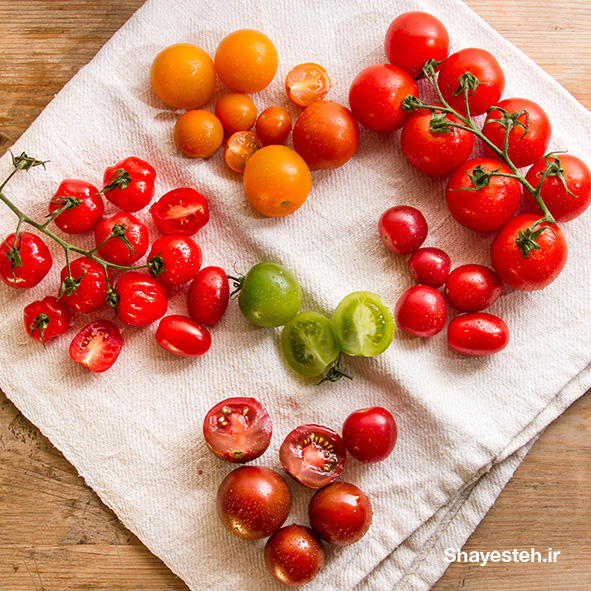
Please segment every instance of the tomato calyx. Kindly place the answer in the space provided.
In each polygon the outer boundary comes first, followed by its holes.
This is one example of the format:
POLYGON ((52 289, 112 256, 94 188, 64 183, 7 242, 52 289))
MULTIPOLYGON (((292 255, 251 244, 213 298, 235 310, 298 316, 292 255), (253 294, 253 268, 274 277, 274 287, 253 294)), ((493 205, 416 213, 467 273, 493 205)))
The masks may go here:
POLYGON ((83 203, 83 200, 68 194, 50 199, 50 205, 55 205, 60 206, 55 210, 46 215, 46 218, 50 218, 52 220, 62 213, 68 209, 72 209, 78 206, 83 203))
POLYGON ((335 363, 330 367, 326 370, 322 378, 317 382, 313 385, 319 385, 327 381, 332 382, 336 382, 344 377, 350 380, 353 380, 353 376, 345 372, 340 366, 342 355, 342 353, 340 353, 335 363))
POLYGON ((29 156, 23 151, 19 156, 14 156, 14 154, 10 151, 12 163, 15 170, 22 170, 26 171, 33 167, 41 165, 45 168, 45 164, 49 161, 41 161, 29 156))
POLYGON ((165 270, 165 265, 164 261, 162 257, 162 252, 161 252, 151 258, 147 262, 147 267, 149 272, 152 276, 157 277, 162 274, 165 270))
POLYGON ((102 194, 105 194, 116 189, 122 190, 127 188, 128 186, 133 180, 130 175, 125 169, 121 168, 116 170, 111 177, 108 182, 101 191, 102 194))
POLYGON ((533 223, 527 230, 518 230, 518 236, 515 240, 515 242, 522 252, 524 258, 528 258, 530 251, 537 250, 541 247, 537 242, 538 237, 546 230, 555 231, 549 226, 545 225, 540 225, 542 224, 547 221, 545 217, 533 223), (541 227, 535 229, 539 224, 541 227))
POLYGON ((30 334, 32 337, 35 331, 35 330, 39 329, 39 334, 43 347, 46 348, 46 343, 44 338, 44 334, 46 329, 50 322, 49 316, 41 312, 33 321, 29 326, 30 334))
POLYGON ((523 132, 519 139, 520 139, 526 135, 529 129, 529 112, 524 109, 511 113, 504 109, 498 106, 491 106, 487 112, 498 111, 501 113, 501 117, 497 119, 486 119, 484 126, 485 126, 491 123, 497 123, 503 127, 508 131, 505 135, 505 154, 508 147, 509 135, 510 130, 517 127, 522 127, 523 132), (526 119, 525 123, 519 120, 519 117, 525 114, 526 119))
POLYGON ((446 117, 446 113, 436 112, 438 113, 433 112, 432 118, 431 118, 429 126, 429 130, 433 133, 452 133, 453 131, 454 124, 449 121, 446 117))
POLYGON ((80 284, 86 273, 85 269, 82 274, 79 278, 74 278, 69 274, 63 281, 60 287, 60 291, 58 297, 59 300, 63 295, 69 296, 73 294, 80 284))
POLYGON ((458 87, 455 92, 452 93, 452 96, 456 97, 466 93, 470 96, 475 92, 477 88, 480 83, 479 79, 475 76, 469 71, 467 71, 458 78, 458 87))
POLYGON ((233 282, 233 289, 230 294, 230 298, 234 299, 242 288, 245 278, 244 274, 239 276, 240 277, 236 277, 229 275, 225 275, 229 280, 233 282))

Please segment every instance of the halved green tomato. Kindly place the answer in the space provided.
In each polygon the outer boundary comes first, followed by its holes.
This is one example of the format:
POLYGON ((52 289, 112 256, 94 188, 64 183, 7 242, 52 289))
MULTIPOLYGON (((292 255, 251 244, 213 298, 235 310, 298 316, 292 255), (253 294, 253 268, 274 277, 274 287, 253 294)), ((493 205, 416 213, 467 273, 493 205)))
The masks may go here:
POLYGON ((297 372, 307 377, 314 377, 321 374, 336 361, 340 351, 329 319, 321 314, 313 311, 305 311, 299 313, 284 326, 281 337, 281 344, 284 356, 289 365, 297 372))
POLYGON ((331 323, 338 344, 344 353, 354 356, 372 357, 384 352, 392 342, 395 328, 395 320, 392 312, 380 296, 372 292, 364 291, 352 292, 339 303, 332 316, 331 323))

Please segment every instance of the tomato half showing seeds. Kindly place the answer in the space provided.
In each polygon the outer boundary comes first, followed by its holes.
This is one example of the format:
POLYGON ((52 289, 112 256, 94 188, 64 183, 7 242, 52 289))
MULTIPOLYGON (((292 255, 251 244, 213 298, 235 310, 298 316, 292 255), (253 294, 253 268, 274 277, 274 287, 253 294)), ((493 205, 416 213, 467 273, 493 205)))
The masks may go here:
POLYGON ((162 318, 159 324, 155 335, 156 341, 161 348, 179 357, 190 358, 198 357, 206 353, 209 349, 211 345, 211 337, 209 332, 206 327, 185 316, 177 315, 170 315, 162 318))
POLYGON ((209 212, 208 201, 202 194, 191 188, 177 188, 166 193, 155 203, 150 208, 150 213, 155 224, 162 233, 168 235, 172 234, 192 236, 209 221, 209 212))
POLYGON ((387 409, 380 407, 371 407, 352 412, 346 419, 342 429, 343 439, 348 452, 359 461, 366 463, 378 462, 384 460, 393 452, 397 439, 397 427, 394 417, 387 409))
POLYGON ((218 490, 216 502, 217 513, 226 529, 239 538, 249 540, 261 539, 271 535, 281 527, 287 518, 291 507, 291 496, 285 480, 276 472, 268 468, 260 466, 242 466, 229 473, 222 482, 218 490))
POLYGON ((482 313, 470 313, 458 316, 449 323, 448 330, 448 344, 455 351, 462 354, 474 356, 487 356, 501 351, 507 346, 510 336, 509 329, 503 320, 493 315, 482 313))
POLYGON ((147 253, 149 238, 147 227, 137 218, 131 214, 121 211, 108 218, 101 221, 95 228, 95 241, 98 254, 105 260, 116 265, 129 265, 136 262, 147 253))
POLYGON ((334 545, 343 546, 349 545, 357 542, 366 534, 372 524, 373 512, 370 500, 360 488, 352 484, 344 482, 334 482, 316 492, 309 505, 309 514, 310 524, 314 532, 322 539, 334 545))
POLYGON ((104 203, 101 195, 95 186, 85 181, 73 179, 67 179, 61 182, 56 192, 50 201, 48 209, 50 214, 62 208, 66 208, 54 218, 54 222, 58 228, 69 234, 80 234, 94 229, 102 218, 104 210, 104 203))
POLYGON ((268 413, 262 404, 253 398, 243 397, 234 397, 221 401, 209 410, 204 419, 203 428, 204 439, 209 449, 217 456, 226 461, 234 463, 243 463, 251 461, 262 455, 270 444, 272 433, 272 424, 268 413))
POLYGON ((224 158, 228 166, 236 172, 243 173, 247 163, 250 158, 256 151, 262 147, 262 143, 255 132, 248 131, 238 131, 230 136, 225 144, 224 153, 224 158))
POLYGON ((465 264, 454 269, 450 274, 446 282, 445 291, 447 302, 454 308, 462 312, 477 312, 490 307, 503 293, 503 283, 497 274, 491 269, 485 266, 476 264, 465 264))
POLYGON ((404 292, 397 301, 394 312, 397 326, 404 332, 415 336, 424 337, 434 336, 444 328, 447 317, 447 308, 445 300, 439 291, 426 285, 416 285, 404 292))
POLYGON ((67 305, 53 296, 47 296, 41 300, 35 301, 28 305, 24 309, 24 323, 26 331, 32 338, 45 345, 48 341, 57 336, 66 333, 69 329, 71 317, 71 311, 67 305))
POLYGON ((295 104, 302 107, 307 107, 317 101, 324 99, 332 85, 330 78, 325 68, 318 64, 309 62, 300 64, 291 69, 286 77, 285 84, 286 91, 289 99, 295 104))
POLYGON ((197 322, 209 325, 218 322, 224 314, 228 305, 230 292, 228 279, 224 270, 219 267, 211 266, 202 268, 190 285, 187 297, 187 304, 189 316, 197 322))
POLYGON ((155 188, 156 171, 149 163, 135 156, 130 156, 110 166, 105 170, 103 178, 103 192, 109 201, 125 212, 136 212, 147 206, 154 196, 155 188))
POLYGON ((395 328, 394 317, 390 309, 380 296, 372 292, 362 291, 351 293, 342 300, 334 311, 331 320, 332 327, 338 344, 341 350, 347 354, 355 356, 372 357, 380 354, 388 348, 392 341, 395 328))
POLYGON ((380 217, 378 224, 378 229, 382 240, 385 246, 391 251, 401 256, 413 253, 421 246, 427 237, 428 227, 426 220, 421 212, 417 209, 411 206, 400 205, 392 207, 385 211, 380 217))
POLYGON ((202 250, 191 237, 169 235, 160 237, 153 242, 148 258, 149 271, 162 283, 166 286, 183 285, 195 278, 201 266, 202 260, 202 250))
POLYGON ((110 280, 112 274, 109 268, 106 273, 100 264, 87 257, 80 257, 70 262, 69 269, 70 274, 68 279, 68 264, 61 269, 61 281, 60 298, 76 311, 83 313, 88 313, 96 311, 107 305, 107 298, 109 291, 107 283, 107 276, 110 280))
POLYGON ((41 238, 34 234, 27 232, 20 232, 16 238, 14 233, 10 234, 0 245, 0 278, 9 286, 16 288, 28 288, 37 285, 47 274, 52 267, 53 261, 50 251, 41 238))
POLYGON ((417 283, 426 285, 436 288, 444 284, 448 276, 451 266, 451 259, 443 250, 431 247, 425 247, 418 250, 413 253, 408 261, 410 274, 417 283))
POLYGON ((118 297, 116 308, 117 315, 121 321, 130 326, 144 326, 156 321, 164 315, 167 309, 166 288, 156 279, 148 274, 135 271, 129 271, 120 276, 115 287, 115 292, 118 297))
POLYGON ((298 427, 289 433, 280 447, 279 456, 282 465, 289 474, 303 485, 312 488, 320 488, 334 481, 340 474, 344 468, 346 457, 346 449, 343 441, 339 434, 329 428, 313 424, 306 424, 298 427))
POLYGON ((104 372, 114 364, 118 357, 122 348, 122 338, 118 326, 107 320, 99 319, 88 324, 74 337, 69 350, 70 357, 75 361, 95 373, 104 372))
POLYGON ((282 528, 270 537, 265 546, 264 553, 265 564, 270 574, 278 581, 289 587, 296 587, 307 583, 314 579, 323 566, 325 558, 325 552, 321 541, 311 529, 301 525, 293 524, 282 528))

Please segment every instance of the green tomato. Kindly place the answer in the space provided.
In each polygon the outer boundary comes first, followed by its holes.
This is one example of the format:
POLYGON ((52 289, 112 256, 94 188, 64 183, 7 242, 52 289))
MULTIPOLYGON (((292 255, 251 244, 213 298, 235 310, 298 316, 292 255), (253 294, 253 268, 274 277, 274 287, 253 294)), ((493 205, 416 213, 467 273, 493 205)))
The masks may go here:
POLYGON ((263 262, 253 266, 242 280, 238 298, 239 308, 246 317, 256 325, 266 327, 275 327, 284 325, 297 314, 301 305, 301 289, 295 276, 286 268, 278 264, 267 262, 263 262))
POLYGON ((395 326, 395 320, 392 312, 379 295, 365 291, 350 293, 339 304, 332 315, 331 322, 336 339, 342 351, 348 355, 370 357, 375 356, 385 351, 392 342, 395 326))
POLYGON ((313 311, 305 311, 299 313, 284 326, 281 337, 282 350, 286 360, 292 369, 306 377, 314 377, 321 374, 336 361, 340 351, 333 332, 330 320, 321 314, 313 311))

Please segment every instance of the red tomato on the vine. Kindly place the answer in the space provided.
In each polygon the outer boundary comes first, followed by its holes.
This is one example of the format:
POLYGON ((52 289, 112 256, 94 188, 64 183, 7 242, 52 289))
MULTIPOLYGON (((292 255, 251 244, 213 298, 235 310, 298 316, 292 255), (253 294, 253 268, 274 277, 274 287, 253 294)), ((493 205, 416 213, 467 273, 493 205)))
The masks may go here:
POLYGON ((103 178, 103 192, 109 201, 125 212, 135 212, 147 206, 153 198, 155 187, 156 171, 149 163, 135 156, 130 156, 106 169, 103 178))
POLYGON ((197 274, 202 264, 202 251, 198 244, 191 238, 187 236, 162 236, 154 241, 148 256, 148 262, 151 272, 162 283, 166 286, 181 285, 190 282, 197 274))
POLYGON ((95 244, 100 246, 97 250, 98 254, 105 260, 113 264, 122 265, 130 265, 139 260, 147 251, 149 243, 149 237, 147 228, 141 221, 131 214, 123 212, 119 212, 111 217, 101 221, 95 229, 95 244), (116 234, 109 238, 108 237, 112 232, 116 234))
POLYGON ((201 194, 191 188, 178 188, 168 192, 152 205, 149 210, 155 224, 163 234, 172 234, 192 236, 209 221, 208 200, 201 194))
POLYGON ((109 293, 107 278, 111 279, 111 272, 108 268, 106 275, 102 266, 91 258, 81 257, 70 262, 69 269, 71 278, 68 280, 68 265, 64 266, 61 271, 62 286, 60 292, 60 298, 76 311, 83 313, 89 313, 99 310, 107 304, 107 297, 109 293))
POLYGON ((47 274, 51 268, 53 262, 51 254, 48 248, 41 238, 34 234, 27 232, 19 232, 15 240, 15 233, 10 234, 0 245, 0 278, 9 286, 17 288, 28 288, 37 285, 47 274))
POLYGON ((55 296, 47 296, 41 300, 37 300, 28 305, 24 309, 24 323, 26 331, 31 337, 44 345, 51 339, 68 331, 70 325, 71 315, 71 311, 65 303, 60 301, 55 296))
POLYGON ((67 179, 61 182, 56 192, 50 201, 48 209, 50 214, 68 205, 69 206, 54 218, 54 222, 58 228, 69 234, 80 234, 94 229, 103 216, 104 206, 102 196, 96 187, 85 181, 73 179, 67 179))
POLYGON ((135 271, 129 271, 120 276, 115 287, 115 292, 118 297, 116 308, 117 315, 121 321, 130 326, 144 326, 152 323, 164 316, 167 310, 166 289, 158 280, 148 274, 135 271))

